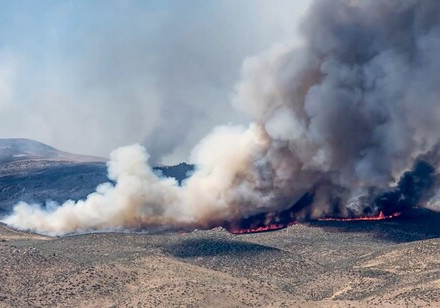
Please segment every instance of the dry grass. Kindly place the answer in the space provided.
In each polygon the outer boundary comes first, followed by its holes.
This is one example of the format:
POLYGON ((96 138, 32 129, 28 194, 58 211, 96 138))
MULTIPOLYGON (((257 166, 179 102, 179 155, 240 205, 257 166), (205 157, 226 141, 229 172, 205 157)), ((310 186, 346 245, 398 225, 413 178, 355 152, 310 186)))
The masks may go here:
POLYGON ((411 223, 403 222, 409 229, 402 228, 402 223, 386 222, 372 222, 362 225, 344 226, 346 232, 340 232, 340 225, 296 226, 277 232, 239 236, 234 236, 222 230, 200 231, 184 234, 123 234, 119 233, 93 234, 59 238, 49 238, 13 230, 0 225, 0 306, 73 306, 109 307, 120 306, 143 307, 293 307, 369 307, 375 305, 387 307, 436 305, 440 300, 440 239, 419 240, 420 234, 414 234, 411 223), (393 238, 377 235, 387 230, 393 234, 393 238))

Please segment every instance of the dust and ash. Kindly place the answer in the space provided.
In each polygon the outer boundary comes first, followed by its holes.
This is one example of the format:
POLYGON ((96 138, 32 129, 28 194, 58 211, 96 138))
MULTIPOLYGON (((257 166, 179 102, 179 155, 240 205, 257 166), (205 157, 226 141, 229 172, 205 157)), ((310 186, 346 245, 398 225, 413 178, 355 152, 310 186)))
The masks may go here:
POLYGON ((108 165, 109 178, 116 184, 103 184, 84 201, 44 206, 20 203, 4 221, 14 227, 53 235, 100 230, 136 230, 162 226, 189 228, 207 228, 223 226, 234 232, 247 232, 280 228, 298 221, 323 218, 390 217, 413 207, 428 205, 433 209, 439 204, 438 181, 440 100, 440 2, 436 0, 323 0, 314 2, 302 23, 303 44, 280 43, 264 53, 245 60, 234 103, 255 118, 248 127, 236 126, 217 127, 196 146, 192 153, 192 161, 198 168, 180 187, 174 180, 157 177, 149 166, 147 151, 139 144, 114 150, 108 165))

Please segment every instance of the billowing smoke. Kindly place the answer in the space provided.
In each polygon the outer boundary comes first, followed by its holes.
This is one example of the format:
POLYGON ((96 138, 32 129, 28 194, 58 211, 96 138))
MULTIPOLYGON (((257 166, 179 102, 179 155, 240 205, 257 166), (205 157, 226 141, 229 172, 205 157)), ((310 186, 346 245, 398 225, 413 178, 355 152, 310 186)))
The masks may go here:
POLYGON ((391 213, 426 204, 438 197, 437 178, 440 106, 440 2, 433 0, 417 1, 413 0, 322 0, 314 3, 303 23, 304 44, 300 47, 281 43, 264 54, 245 60, 242 80, 237 87, 236 104, 254 117, 255 121, 246 128, 229 126, 218 127, 193 149, 192 159, 198 169, 180 187, 174 180, 158 178, 147 164, 148 156, 145 149, 137 145, 118 149, 112 153, 108 166, 109 176, 116 184, 103 184, 84 201, 69 201, 62 205, 42 207, 23 203, 16 206, 13 214, 4 220, 12 226, 52 234, 97 230, 140 229, 161 226, 204 228, 230 225, 252 217, 273 222, 335 216, 375 215, 380 211, 391 213))

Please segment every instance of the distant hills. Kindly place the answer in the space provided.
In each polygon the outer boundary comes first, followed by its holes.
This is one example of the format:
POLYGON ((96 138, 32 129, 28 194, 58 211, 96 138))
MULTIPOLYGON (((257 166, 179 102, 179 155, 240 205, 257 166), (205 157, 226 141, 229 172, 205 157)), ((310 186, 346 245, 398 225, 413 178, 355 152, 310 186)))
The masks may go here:
MULTIPOLYGON (((60 203, 70 199, 77 200, 82 199, 94 191, 97 185, 108 181, 107 176, 106 159, 97 157, 73 154, 61 151, 42 143, 27 139, 0 139, 0 216, 10 211, 15 204, 20 201, 31 203, 44 203, 49 199, 60 203)), ((161 176, 174 178, 180 183, 194 170, 194 166, 184 163, 173 166, 159 166, 152 168, 161 176)))
POLYGON ((2 164, 20 161, 36 161, 40 160, 51 161, 60 161, 83 162, 104 162, 105 158, 73 154, 61 151, 58 150, 50 146, 40 142, 28 139, 16 138, 11 139, 0 139, 0 163, 2 164))

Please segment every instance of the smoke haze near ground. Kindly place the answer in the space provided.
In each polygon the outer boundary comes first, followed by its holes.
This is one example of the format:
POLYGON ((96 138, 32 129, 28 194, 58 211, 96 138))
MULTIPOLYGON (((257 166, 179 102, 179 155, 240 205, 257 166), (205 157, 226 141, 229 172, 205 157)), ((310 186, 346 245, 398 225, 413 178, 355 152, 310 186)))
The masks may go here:
POLYGON ((139 229, 162 225, 208 228, 263 212, 279 211, 291 207, 307 193, 313 196, 311 204, 297 212, 292 219, 318 218, 323 216, 377 214, 380 210, 399 211, 426 203, 435 208, 437 191, 438 141, 438 124, 440 120, 440 79, 440 3, 436 1, 386 1, 324 0, 314 2, 302 25, 304 46, 286 43, 277 45, 261 55, 249 58, 245 61, 234 104, 251 115, 255 120, 247 127, 229 125, 217 127, 192 150, 192 161, 197 167, 195 173, 180 187, 174 180, 158 178, 147 164, 148 155, 143 147, 136 145, 115 150, 108 165, 110 179, 115 180, 117 185, 104 184, 84 201, 66 203, 60 207, 45 209, 35 205, 19 204, 5 222, 15 227, 51 234, 63 234, 71 232, 114 229, 139 229))

